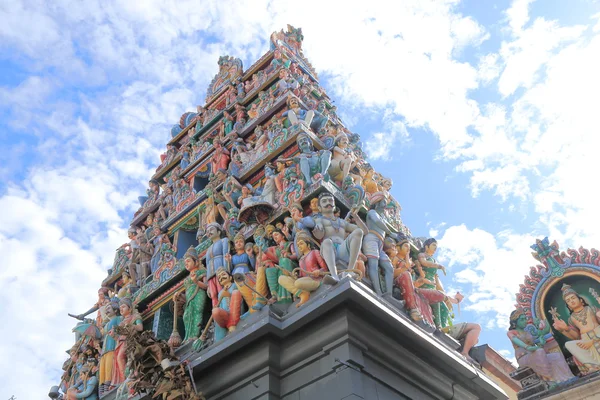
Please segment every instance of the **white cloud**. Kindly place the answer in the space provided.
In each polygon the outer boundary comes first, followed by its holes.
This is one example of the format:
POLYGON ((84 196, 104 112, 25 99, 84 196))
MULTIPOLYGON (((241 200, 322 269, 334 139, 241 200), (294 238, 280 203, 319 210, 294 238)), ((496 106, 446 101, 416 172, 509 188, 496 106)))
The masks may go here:
POLYGON ((524 26, 530 19, 529 12, 529 8, 530 4, 534 2, 534 0, 513 0, 509 9, 507 9, 506 14, 508 20, 508 24, 513 34, 518 35, 522 30, 524 26))
POLYGON ((536 263, 531 256, 531 251, 527 244, 535 242, 535 238, 527 234, 521 235, 506 230, 494 235, 478 228, 470 229, 464 225, 447 227, 439 241, 440 253, 439 260, 453 270, 454 275, 453 282, 458 285, 467 288, 464 309, 478 313, 483 319, 489 319, 490 328, 505 328, 508 324, 508 318, 515 302, 515 294, 523 278, 523 272, 528 265, 536 263))

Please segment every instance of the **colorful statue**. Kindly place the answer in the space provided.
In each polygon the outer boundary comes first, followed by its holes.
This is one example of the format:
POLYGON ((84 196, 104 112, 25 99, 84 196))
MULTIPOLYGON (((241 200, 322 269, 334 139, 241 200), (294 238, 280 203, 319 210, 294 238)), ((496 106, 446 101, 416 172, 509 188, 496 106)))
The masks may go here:
MULTIPOLYGON (((556 330, 571 340, 565 343, 565 347, 575 358, 583 373, 588 374, 592 372, 600 370, 600 310, 593 306, 588 305, 586 301, 573 289, 568 284, 563 284, 562 289, 562 297, 571 313, 566 324, 562 319, 556 318, 553 325, 556 330)), ((600 298, 594 293, 597 301, 600 302, 600 298)))
MULTIPOLYGON (((343 269, 354 269, 357 261, 362 243, 363 235, 363 231, 359 227, 340 218, 334 216, 335 199, 331 193, 327 192, 323 192, 318 196, 319 206, 319 214, 303 218, 302 223, 307 229, 312 229, 312 233, 317 240, 321 240, 321 247, 320 251, 328 267, 330 274, 324 278, 324 283, 329 284, 334 284, 339 281, 338 268, 343 269)), ((357 219, 360 217, 353 215, 357 219)))
POLYGON ((279 284, 279 277, 283 275, 291 276, 293 271, 297 266, 296 262, 297 256, 294 247, 291 242, 286 241, 283 232, 275 228, 272 233, 272 239, 275 241, 275 245, 268 248, 263 255, 262 259, 263 263, 267 266, 266 273, 267 282, 271 292, 271 302, 287 303, 292 302, 291 293, 279 284))
POLYGON ((340 132, 335 140, 335 144, 332 150, 333 158, 332 156, 331 164, 328 171, 333 180, 337 182, 343 182, 348 175, 350 170, 355 167, 357 160, 352 151, 348 146, 349 140, 346 134, 340 132))
POLYGON ((212 300, 213 307, 216 307, 218 302, 218 295, 222 288, 217 277, 217 270, 223 268, 226 272, 230 272, 230 267, 226 261, 225 255, 229 254, 229 240, 226 238, 222 238, 223 229, 219 223, 211 223, 206 226, 206 236, 213 242, 206 254, 206 262, 208 289, 207 293, 212 300))
POLYGON ((215 331, 215 341, 221 340, 229 333, 234 331, 240 319, 241 313, 241 303, 242 299, 241 294, 228 271, 224 267, 219 267, 216 274, 220 288, 212 312, 212 316, 216 324, 215 331))
MULTIPOLYGON (((391 295, 393 287, 393 268, 389 258, 383 250, 383 244, 386 234, 392 234, 392 233, 375 210, 369 210, 366 219, 366 226, 363 227, 363 231, 367 232, 363 239, 362 250, 363 254, 367 257, 367 269, 371 282, 376 293, 380 296, 384 294, 391 295), (384 277, 385 287, 381 288, 380 277, 380 269, 383 273, 384 277)), ((359 226, 363 224, 359 218, 354 219, 359 226)))
POLYGON ((184 265, 189 274, 185 279, 183 284, 185 292, 185 305, 183 317, 185 332, 184 343, 196 339, 199 335, 207 299, 206 291, 208 287, 206 283, 206 270, 202 265, 195 248, 191 245, 184 256, 184 265))
POLYGON ((331 152, 326 150, 314 151, 311 138, 307 135, 301 133, 296 137, 296 141, 301 153, 292 158, 279 159, 281 162, 294 161, 298 162, 306 184, 309 186, 315 181, 322 179, 326 176, 331 160, 331 152))
POLYGON ((262 251, 259 249, 258 257, 255 257, 253 243, 245 243, 245 237, 238 233, 234 238, 234 246, 236 254, 232 256, 228 254, 225 257, 227 262, 231 263, 233 270, 233 276, 238 288, 245 302, 249 308, 248 315, 262 309, 267 302, 267 298, 269 291, 266 278, 265 268, 262 263, 262 251))
POLYGON ((81 383, 79 386, 70 388, 66 394, 66 400, 74 400, 78 399, 91 400, 98 400, 98 395, 97 393, 98 389, 98 379, 95 373, 89 365, 83 365, 80 371, 81 375, 81 383))
POLYGON ((230 153, 228 149, 224 147, 220 139, 216 137, 213 142, 214 151, 210 162, 211 168, 211 173, 213 174, 220 169, 227 170, 230 160, 230 153))
POLYGON ((412 274, 413 264, 410 258, 410 245, 407 238, 403 235, 399 235, 399 240, 395 245, 389 246, 391 238, 386 239, 384 247, 388 255, 392 260, 394 268, 394 282, 401 292, 402 298, 405 302, 405 307, 413 321, 419 321, 423 320, 431 326, 436 326, 434 316, 432 310, 431 305, 449 301, 453 303, 459 303, 462 299, 462 295, 452 298, 449 297, 439 290, 423 288, 416 289, 413 280, 412 274))
MULTIPOLYGON (((425 275, 424 279, 426 280, 420 287, 424 289, 438 289, 442 287, 437 272, 440 268, 445 274, 445 267, 437 263, 433 256, 437 249, 437 241, 433 238, 429 238, 424 243, 421 253, 419 253, 418 258, 419 263, 425 275)), ((439 328, 442 328, 448 325, 448 319, 451 312, 443 301, 431 304, 435 326, 439 328)))
POLYGON ((189 145, 185 145, 183 149, 182 150, 182 157, 180 161, 180 170, 184 170, 189 166, 190 162, 191 153, 189 145))
POLYGON ((544 380, 548 382, 552 387, 559 383, 574 378, 561 352, 547 354, 542 347, 544 342, 539 345, 534 344, 534 337, 525 329, 527 325, 527 318, 521 309, 517 309, 510 314, 510 327, 508 332, 508 336, 512 343, 515 350, 515 357, 520 367, 530 367, 544 380))
POLYGON ((314 110, 309 110, 307 111, 300 107, 300 104, 298 98, 294 96, 289 96, 287 101, 288 107, 287 116, 290 123, 292 125, 302 124, 309 128, 314 117, 314 110))
POLYGON ((299 273, 300 277, 297 278, 291 275, 281 275, 278 279, 279 284, 301 301, 296 305, 299 307, 308 301, 310 297, 310 293, 318 289, 321 285, 323 277, 329 274, 327 266, 319 251, 311 248, 313 241, 309 234, 301 231, 295 238, 298 251, 300 256, 299 261, 299 273))
POLYGON ((119 314, 119 305, 117 301, 109 303, 105 307, 107 316, 109 317, 109 321, 103 329, 102 332, 104 337, 100 361, 99 378, 100 385, 103 386, 103 391, 107 391, 114 387, 111 381, 113 373, 114 359, 114 352, 117 344, 115 339, 111 335, 107 334, 122 322, 122 318, 119 314))
MULTIPOLYGON (((114 359, 111 383, 112 386, 116 386, 122 383, 125 379, 126 365, 127 361, 125 341, 127 337, 118 335, 115 333, 113 328, 107 334, 118 341, 114 353, 114 359)), ((120 313, 122 318, 118 326, 131 326, 136 331, 140 333, 143 329, 142 321, 141 317, 133 307, 132 301, 130 298, 120 299, 119 305, 120 313)))
POLYGON ((107 310, 103 307, 110 303, 109 289, 105 287, 101 287, 98 291, 98 300, 89 310, 82 314, 76 315, 68 314, 72 317, 77 319, 82 320, 88 315, 96 311, 99 311, 96 318, 96 323, 98 327, 102 327, 108 320, 108 318, 105 312, 107 310))
POLYGON ((150 263, 154 252, 154 247, 147 237, 144 231, 140 231, 137 235, 137 239, 139 243, 139 261, 136 267, 136 271, 137 283, 138 287, 142 287, 144 284, 147 278, 151 273, 150 267, 150 263))

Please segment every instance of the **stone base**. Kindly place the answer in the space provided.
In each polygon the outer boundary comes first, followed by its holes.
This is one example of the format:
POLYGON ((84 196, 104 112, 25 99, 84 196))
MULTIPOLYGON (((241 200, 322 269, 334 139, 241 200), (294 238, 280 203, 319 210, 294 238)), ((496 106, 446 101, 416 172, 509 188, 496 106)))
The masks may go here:
MULTIPOLYGON (((236 331, 199 353, 188 354, 197 389, 209 399, 273 399, 299 400, 304 399, 437 399, 441 398, 468 399, 503 399, 508 398, 501 389, 480 371, 468 364, 453 348, 455 344, 443 337, 439 339, 415 325, 406 315, 375 295, 361 283, 347 277, 333 287, 323 286, 313 294, 308 302, 298 309, 295 304, 269 306, 240 322, 236 331)), ((177 352, 188 353, 184 348, 177 352)))

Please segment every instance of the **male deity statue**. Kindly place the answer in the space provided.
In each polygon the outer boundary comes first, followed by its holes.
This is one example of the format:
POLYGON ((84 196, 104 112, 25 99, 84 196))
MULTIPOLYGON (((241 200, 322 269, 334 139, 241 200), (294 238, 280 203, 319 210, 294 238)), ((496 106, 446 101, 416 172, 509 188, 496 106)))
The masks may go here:
MULTIPOLYGON (((380 296, 384 294, 392 295, 393 286, 393 267, 388 256, 383 250, 383 245, 386 234, 392 235, 392 233, 375 210, 369 210, 366 219, 366 225, 362 228, 368 233, 363 237, 362 252, 367 258, 367 271, 375 292, 380 296), (384 272, 385 286, 382 290, 380 281, 380 269, 384 272)), ((354 220, 361 225, 365 225, 358 217, 354 220)))
MULTIPOLYGON (((309 216, 302 219, 302 225, 308 229, 312 229, 312 233, 316 239, 321 240, 321 247, 320 252, 326 263, 331 275, 324 276, 323 282, 327 284, 334 284, 339 281, 338 270, 338 265, 344 269, 354 269, 358 258, 361 247, 363 236, 363 231, 357 226, 334 215, 335 200, 332 194, 328 192, 323 192, 318 196, 319 204, 319 213, 315 216, 309 216)), ((360 219, 353 212, 355 220, 360 219)))
POLYGON ((241 294, 228 271, 223 267, 219 267, 216 274, 220 288, 213 307, 212 316, 216 324, 215 331, 215 341, 221 340, 229 333, 234 331, 240 319, 241 313, 241 304, 242 298, 241 294))
POLYGON ((206 236, 213 242, 206 254, 206 272, 208 283, 208 289, 207 293, 212 300, 213 307, 216 307, 218 302, 218 294, 222 288, 217 277, 217 270, 223 267, 228 274, 230 269, 226 259, 225 260, 225 255, 229 254, 229 240, 226 238, 222 238, 223 229, 219 223, 209 223, 206 228, 206 236))
MULTIPOLYGON (((555 319, 553 327, 571 340, 565 343, 566 348, 577 360, 581 364, 583 368, 580 367, 585 374, 600 370, 600 310, 593 306, 588 305, 586 301, 569 285, 563 284, 561 289, 563 293, 562 296, 571 313, 567 323, 559 319, 555 319)), ((600 302, 600 296, 595 299, 600 302)))
POLYGON ((304 125, 309 129, 314 116, 314 110, 309 110, 307 111, 301 108, 298 98, 294 96, 289 96, 287 102, 289 108, 287 112, 287 116, 292 126, 300 123, 304 125))
POLYGON ((295 138, 301 153, 291 159, 279 159, 280 162, 297 161, 300 165, 300 169, 308 186, 319 179, 323 179, 326 175, 331 162, 331 152, 326 150, 315 151, 311 139, 308 135, 301 133, 295 138))

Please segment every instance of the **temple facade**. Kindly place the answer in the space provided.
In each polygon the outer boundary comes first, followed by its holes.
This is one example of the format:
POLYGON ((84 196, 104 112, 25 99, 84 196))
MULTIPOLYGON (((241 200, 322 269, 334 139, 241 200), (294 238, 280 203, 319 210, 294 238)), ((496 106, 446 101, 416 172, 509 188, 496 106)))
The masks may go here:
MULTIPOLYGON (((374 170, 363 152, 359 135, 346 128, 302 49, 303 31, 290 26, 270 36, 270 50, 246 70, 238 58, 223 55, 218 61, 219 70, 207 89, 205 103, 184 114, 171 130, 166 149, 131 222, 128 243, 117 250, 114 263, 98 292, 98 302, 85 313, 71 315, 81 321, 75 326, 76 340, 64 365, 62 381, 49 393, 51 398, 119 399, 160 397, 167 399, 505 399, 508 395, 484 371, 500 370, 479 363, 469 354, 481 330, 477 324, 453 323, 453 307, 463 299, 459 292, 454 297, 445 293, 437 272, 445 268, 435 260, 436 240, 414 237, 402 221, 400 204, 390 193, 393 181, 374 170)), ((497 375, 506 381, 506 370, 497 375)))
POLYGON ((508 335, 514 348, 519 369, 511 374, 514 379, 520 381, 522 388, 518 395, 519 399, 591 399, 600 398, 600 253, 594 249, 589 250, 582 247, 561 252, 557 241, 551 242, 547 237, 532 244, 533 256, 541 264, 531 267, 516 296, 515 310, 511 314, 508 335))

